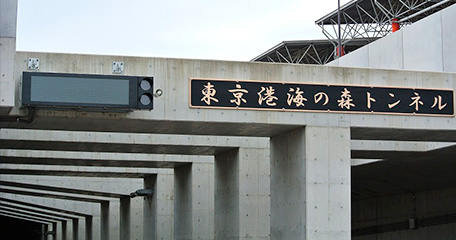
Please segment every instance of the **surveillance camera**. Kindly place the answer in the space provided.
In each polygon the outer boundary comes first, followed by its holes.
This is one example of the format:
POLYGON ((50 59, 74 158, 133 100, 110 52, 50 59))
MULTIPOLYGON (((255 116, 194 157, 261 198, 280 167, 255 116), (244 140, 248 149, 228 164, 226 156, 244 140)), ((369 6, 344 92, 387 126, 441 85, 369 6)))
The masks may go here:
POLYGON ((138 196, 143 197, 149 197, 153 196, 154 191, 152 190, 154 189, 139 189, 134 192, 130 193, 130 197, 133 198, 138 196))

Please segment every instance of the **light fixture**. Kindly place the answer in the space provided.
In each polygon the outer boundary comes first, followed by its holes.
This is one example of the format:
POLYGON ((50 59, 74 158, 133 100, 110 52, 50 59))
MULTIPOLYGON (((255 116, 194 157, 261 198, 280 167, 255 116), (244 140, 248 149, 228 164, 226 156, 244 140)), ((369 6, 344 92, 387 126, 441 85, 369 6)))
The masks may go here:
POLYGON ((141 197, 152 197, 154 192, 154 190, 152 189, 139 189, 134 192, 130 193, 130 198, 133 198, 138 196, 141 197))
POLYGON ((154 97, 158 98, 159 97, 163 95, 163 90, 161 89, 157 89, 154 94, 154 97))

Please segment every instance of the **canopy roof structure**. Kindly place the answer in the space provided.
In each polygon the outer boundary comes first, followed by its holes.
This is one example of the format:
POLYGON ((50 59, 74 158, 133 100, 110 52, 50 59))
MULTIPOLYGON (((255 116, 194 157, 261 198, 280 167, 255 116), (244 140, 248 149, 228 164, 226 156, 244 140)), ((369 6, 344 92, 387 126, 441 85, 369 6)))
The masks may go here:
MULTIPOLYGON (((284 41, 251 60, 251 61, 264 62, 286 63, 303 64, 314 64, 323 65, 333 60, 333 57, 335 53, 335 45, 329 40, 301 40, 297 41, 284 41)), ((369 41, 365 39, 354 39, 345 45, 345 52, 350 52, 369 43, 369 41)))
MULTIPOLYGON (((341 36, 344 52, 347 53, 385 36, 392 31, 392 22, 397 23, 401 26, 405 26, 424 18, 453 4, 456 3, 456 0, 353 0, 342 6, 340 10, 341 16, 341 36)), ((314 22, 321 27, 323 33, 327 38, 327 40, 313 40, 285 41, 277 45, 256 57, 250 61, 287 63, 304 64, 326 64, 334 59, 336 55, 336 48, 338 44, 338 13, 337 9, 314 22)))
MULTIPOLYGON (((340 7, 341 23, 341 39, 344 39, 343 44, 351 39, 360 38, 364 38, 373 41, 390 33, 392 23, 396 22, 403 26, 417 21, 445 8, 455 3, 456 0, 354 0, 340 7)), ((335 10, 314 22, 321 27, 325 35, 331 40, 336 41, 338 33, 338 9, 335 10)))

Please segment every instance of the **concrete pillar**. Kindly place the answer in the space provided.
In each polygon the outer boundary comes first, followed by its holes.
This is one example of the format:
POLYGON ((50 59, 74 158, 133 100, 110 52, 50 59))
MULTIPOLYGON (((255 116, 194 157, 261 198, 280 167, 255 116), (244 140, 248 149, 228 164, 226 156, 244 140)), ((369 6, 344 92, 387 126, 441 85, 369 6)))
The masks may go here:
POLYGON ((130 197, 120 198, 120 239, 125 240, 129 240, 130 238, 130 225, 131 227, 130 218, 131 218, 130 211, 130 197))
POLYGON ((152 198, 144 198, 144 210, 143 214, 144 218, 143 230, 143 239, 153 239, 162 240, 173 239, 174 227, 173 221, 174 207, 174 178, 172 173, 159 173, 161 174, 148 176, 144 178, 144 188, 148 189, 151 188, 154 190, 154 194, 152 198))
POLYGON ((144 219, 143 228, 143 240, 149 240, 156 239, 156 212, 156 203, 157 205, 156 196, 157 192, 156 191, 156 185, 157 175, 152 175, 144 177, 144 189, 154 189, 154 195, 151 199, 151 197, 144 198, 144 202, 143 207, 144 205, 143 215, 144 219))
POLYGON ((155 198, 157 210, 156 214, 157 214, 156 224, 157 228, 157 239, 161 240, 174 239, 173 235, 174 231, 174 176, 172 172, 168 173, 161 173, 157 175, 157 183, 155 188, 156 192, 155 198))
POLYGON ((89 217, 85 217, 85 239, 88 240, 92 240, 93 238, 93 217, 91 216, 87 216, 89 217))
POLYGON ((53 234, 51 235, 51 239, 54 240, 58 239, 57 238, 57 222, 53 222, 52 225, 52 230, 53 234))
POLYGON ((110 216, 109 211, 110 202, 106 201, 108 202, 102 202, 101 205, 101 210, 100 229, 100 239, 103 240, 109 240, 109 220, 110 216))
POLYGON ((270 170, 269 149, 251 148, 241 148, 234 150, 222 153, 215 156, 215 239, 269 239, 270 225, 270 202, 269 198, 270 191, 269 176, 270 170))
POLYGON ((61 239, 63 240, 67 240, 67 221, 62 221, 61 224, 61 239))
POLYGON ((52 223, 48 223, 50 224, 47 224, 45 235, 45 239, 48 240, 52 240, 52 235, 48 233, 50 233, 51 230, 52 232, 52 223))
POLYGON ((14 68, 16 45, 16 34, 17 12, 17 0, 1 0, 0 3, 0 115, 6 115, 15 104, 15 89, 14 68))
POLYGON ((77 218, 72 220, 72 240, 78 240, 79 238, 79 218, 78 220, 77 218))
POLYGON ((42 224, 41 236, 41 240, 46 240, 47 238, 47 237, 46 233, 48 229, 48 225, 46 224, 42 224))
POLYGON ((193 163, 174 169, 174 187, 175 191, 174 212, 175 219, 174 224, 174 237, 176 240, 193 239, 213 239, 214 229, 214 164, 210 163, 193 163))
POLYGON ((350 227, 351 223, 350 208, 350 127, 321 127, 307 126, 271 138, 270 150, 271 154, 271 239, 278 239, 329 240, 348 240, 351 236, 350 227))

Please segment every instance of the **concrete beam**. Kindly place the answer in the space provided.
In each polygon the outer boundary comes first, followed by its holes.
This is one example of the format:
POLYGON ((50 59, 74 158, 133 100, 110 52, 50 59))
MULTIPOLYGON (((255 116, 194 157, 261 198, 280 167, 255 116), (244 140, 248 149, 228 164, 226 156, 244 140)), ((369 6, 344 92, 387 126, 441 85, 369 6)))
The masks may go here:
POLYGON ((382 151, 386 151, 409 152, 423 152, 442 148, 451 146, 456 144, 456 143, 434 142, 412 141, 390 141, 368 140, 351 140, 350 149, 353 151, 367 151, 371 150, 382 151))
POLYGON ((35 220, 46 222, 50 224, 56 222, 61 221, 59 220, 55 220, 43 217, 38 217, 29 215, 29 214, 13 212, 13 211, 4 210, 0 210, 0 213, 7 214, 14 216, 21 217, 26 219, 35 220))
POLYGON ((443 130, 437 129, 431 129, 431 124, 425 129, 418 129, 396 128, 388 128, 373 127, 369 128, 365 127, 351 127, 351 139, 358 140, 372 140, 395 141, 415 141, 438 142, 456 142, 456 129, 447 129, 443 130))
POLYGON ((78 216, 88 218, 88 217, 92 217, 92 215, 82 213, 74 211, 63 209, 52 207, 47 206, 43 205, 35 204, 29 202, 21 201, 13 199, 6 198, 2 197, 0 197, 0 202, 6 202, 15 204, 20 205, 22 205, 35 208, 48 210, 51 211, 63 213, 70 215, 78 216))
MULTIPOLYGON (((66 221, 69 219, 62 217, 56 216, 49 214, 44 213, 40 213, 36 211, 30 212, 30 210, 25 209, 25 210, 22 208, 17 208, 13 206, 0 205, 0 210, 7 211, 12 212, 10 213, 22 214, 27 215, 33 217, 43 218, 51 220, 60 221, 66 221)), ((78 218, 73 218, 76 219, 78 218)))
POLYGON ((108 200, 104 200, 95 198, 80 197, 65 195, 57 194, 53 194, 46 192, 37 192, 21 190, 2 188, 0 188, 0 192, 19 195, 23 195, 48 198, 53 198, 67 200, 78 201, 96 203, 100 203, 109 202, 108 200))
POLYGON ((384 160, 382 159, 351 159, 351 165, 352 167, 368 164, 377 162, 382 161, 384 160))
POLYGON ((34 219, 28 218, 25 216, 18 215, 7 213, 9 212, 0 212, 0 215, 3 216, 13 218, 19 219, 27 221, 35 222, 45 224, 51 224, 52 222, 50 221, 38 219, 34 219))
POLYGON ((103 115, 95 113, 90 115, 90 117, 84 116, 79 117, 79 113, 74 114, 78 117, 72 119, 66 115, 54 114, 47 111, 37 110, 37 116, 32 124, 26 124, 11 122, 0 122, 0 128, 21 129, 56 130, 85 131, 97 132, 102 130, 108 132, 125 132, 125 125, 129 126, 128 132, 135 133, 170 134, 201 135, 240 136, 270 137, 295 128, 302 124, 296 125, 242 122, 225 122, 221 123, 213 122, 189 121, 183 121, 173 120, 173 121, 132 119, 125 119, 123 114, 113 114, 120 116, 117 120, 106 124, 106 119, 103 115), (54 116, 49 118, 49 114, 54 116))
POLYGON ((0 164, 0 174, 5 175, 23 175, 46 176, 86 177, 118 178, 143 178, 147 175, 166 173, 172 171, 167 169, 139 168, 129 168, 107 167, 79 167, 75 168, 71 166, 38 165, 14 164, 0 164))
MULTIPOLYGON (((154 111, 135 111, 131 113, 96 113, 77 111, 56 111, 52 110, 38 111, 35 122, 27 125, 18 123, 1 123, 0 127, 77 130, 82 131, 102 131, 189 134, 208 135, 266 136, 270 137, 305 125, 320 126, 338 126, 341 121, 349 122, 351 127, 405 129, 456 130, 456 119, 451 117, 426 117, 390 115, 333 113, 323 112, 319 113, 276 111, 255 111, 215 109, 201 109, 189 108, 189 85, 188 78, 203 78, 270 81, 312 83, 328 85, 353 85, 443 89, 456 89, 456 74, 446 73, 368 69, 301 65, 222 61, 111 56, 17 52, 16 57, 15 81, 19 83, 21 73, 27 70, 24 61, 31 57, 40 58, 40 71, 69 73, 112 74, 111 69, 104 67, 111 65, 113 61, 123 61, 127 67, 124 75, 149 76, 153 73, 155 88, 163 89, 163 96, 154 100, 154 111)), ((19 112, 19 108, 12 111, 19 112)))
POLYGON ((455 143, 437 142, 432 142, 400 141, 390 141, 368 140, 351 140, 351 159, 377 159, 404 158, 420 154, 427 152, 450 147, 456 144, 455 143))
POLYGON ((29 169, 31 170, 23 169, 5 169, 0 169, 0 174, 5 175, 24 175, 47 176, 54 176, 77 177, 94 177, 117 178, 143 178, 147 175, 153 174, 155 173, 134 173, 112 172, 83 171, 53 170, 47 170, 29 169))
POLYGON ((98 166, 103 167, 107 166, 112 167, 119 167, 123 168, 127 167, 160 168, 172 168, 195 162, 199 162, 203 163, 208 162, 213 162, 213 156, 185 155, 153 154, 123 153, 90 152, 58 151, 24 150, 0 149, 0 163, 24 164, 72 166, 98 166))
POLYGON ((75 217, 73 217, 61 214, 57 214, 52 212, 35 209, 27 208, 15 205, 0 203, 0 207, 4 207, 13 208, 17 210, 19 210, 31 212, 48 215, 51 216, 58 217, 62 219, 78 219, 75 217))
POLYGON ((3 149, 20 149, 43 150, 66 151, 101 152, 137 153, 160 154, 212 155, 230 150, 243 146, 244 147, 263 148, 268 146, 269 142, 267 138, 231 137, 201 136, 170 135, 150 134, 138 134, 87 132, 51 131, 35 130, 13 129, 0 129, 0 144, 3 149))
POLYGON ((16 182, 4 181, 0 180, 0 186, 5 186, 30 189, 47 191, 58 192, 69 193, 73 194, 88 195, 102 197, 113 198, 117 198, 119 199, 125 197, 129 197, 129 195, 125 194, 118 194, 106 192, 93 191, 80 189, 67 188, 59 187, 47 186, 35 184, 32 184, 16 182))

